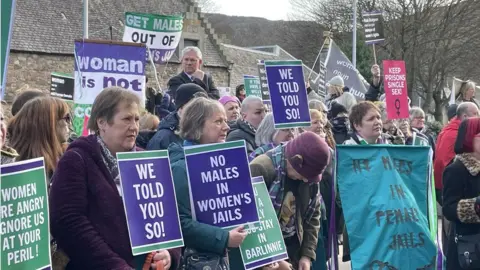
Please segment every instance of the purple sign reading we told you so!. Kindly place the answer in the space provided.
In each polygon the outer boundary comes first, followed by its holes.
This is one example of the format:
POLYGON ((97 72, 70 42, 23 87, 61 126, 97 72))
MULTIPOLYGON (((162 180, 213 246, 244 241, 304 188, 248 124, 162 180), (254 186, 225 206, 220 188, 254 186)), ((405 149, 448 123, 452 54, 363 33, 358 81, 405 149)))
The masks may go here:
POLYGON ((168 151, 134 152, 117 154, 120 174, 122 191, 133 255, 143 254, 149 252, 162 249, 166 249, 183 246, 183 239, 179 220, 175 193, 168 156, 168 151))
POLYGON ((185 148, 185 154, 188 171, 190 196, 192 207, 192 215, 199 222, 223 228, 228 228, 259 221, 253 190, 247 156, 244 141, 234 141, 232 142, 213 144, 185 148))

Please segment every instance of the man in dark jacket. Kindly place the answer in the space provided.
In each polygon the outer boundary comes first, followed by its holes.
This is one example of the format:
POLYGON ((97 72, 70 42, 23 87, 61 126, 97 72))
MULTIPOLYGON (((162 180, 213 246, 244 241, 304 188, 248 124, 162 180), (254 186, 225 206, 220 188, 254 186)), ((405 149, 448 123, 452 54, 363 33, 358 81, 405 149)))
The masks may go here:
POLYGON ((147 144, 147 150, 163 150, 167 149, 170 144, 174 142, 181 144, 182 140, 176 133, 178 127, 183 108, 189 101, 196 97, 201 96, 207 97, 206 91, 198 85, 191 83, 187 83, 189 84, 184 84, 179 87, 176 92, 176 102, 177 110, 169 114, 164 118, 161 121, 157 132, 147 144))
POLYGON ((246 141, 247 154, 249 154, 255 150, 258 147, 255 142, 255 136, 256 130, 265 116, 265 107, 262 100, 258 97, 252 96, 247 96, 243 101, 241 108, 241 112, 242 118, 230 125, 230 131, 227 136, 227 141, 244 140, 246 141))
POLYGON ((195 47, 186 47, 182 52, 182 63, 183 71, 179 74, 171 78, 168 82, 168 92, 172 97, 176 97, 176 92, 180 85, 188 83, 193 83, 198 85, 202 87, 207 93, 210 98, 217 100, 220 98, 220 94, 213 81, 211 75, 205 73, 205 72, 199 69, 202 64, 202 54, 199 48, 195 47))

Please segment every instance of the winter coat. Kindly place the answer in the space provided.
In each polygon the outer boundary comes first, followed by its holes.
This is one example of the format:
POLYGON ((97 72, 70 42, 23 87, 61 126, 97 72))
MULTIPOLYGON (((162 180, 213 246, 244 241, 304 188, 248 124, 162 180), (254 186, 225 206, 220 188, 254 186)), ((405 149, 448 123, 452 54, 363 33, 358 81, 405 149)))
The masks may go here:
MULTIPOLYGON (((298 262, 301 256, 305 256, 315 260, 318 240, 318 235, 320 228, 320 222, 321 216, 320 207, 317 207, 313 213, 312 217, 307 221, 304 216, 309 206, 314 189, 319 193, 319 184, 310 184, 302 181, 298 186, 298 194, 303 195, 295 197, 296 211, 296 219, 295 223, 296 229, 296 234, 299 239, 300 247, 294 254, 289 253, 290 260, 298 262)), ((278 168, 275 168, 271 159, 267 154, 263 154, 254 159, 250 164, 250 168, 252 177, 262 176, 266 184, 268 189, 270 189, 272 184, 277 178, 277 172, 278 168)), ((285 177, 286 181, 293 181, 285 177)), ((284 184, 282 180, 282 186, 284 184)))
POLYGON ((348 117, 335 117, 330 121, 332 125, 332 131, 336 144, 343 144, 346 140, 350 139, 349 128, 349 121, 348 117))
POLYGON ((177 112, 172 112, 160 121, 159 127, 156 133, 150 140, 147 145, 146 150, 163 150, 168 149, 169 145, 174 142, 181 144, 183 140, 174 132, 178 130, 179 122, 179 117, 177 112))
POLYGON ((177 201, 180 220, 185 247, 193 248, 200 251, 215 253, 219 255, 223 255, 226 253, 229 235, 228 231, 214 226, 195 221, 192 217, 188 183, 186 166, 184 153, 182 145, 174 143, 168 148, 177 201))
POLYGON ((227 141, 244 140, 245 140, 246 144, 247 153, 249 154, 255 150, 258 147, 255 142, 255 132, 251 127, 251 126, 244 121, 240 119, 230 125, 230 130, 227 136, 227 141))
MULTIPOLYGON (((135 265, 136 260, 132 254, 123 202, 113 178, 103 160, 100 146, 95 135, 80 137, 71 144, 59 162, 52 180, 49 199, 50 213, 50 226, 51 232, 58 245, 68 256, 70 260, 66 269, 71 270, 84 269, 99 270, 108 269, 131 270, 135 265)), ((180 256, 180 249, 169 250, 172 260, 172 269, 176 269, 179 264, 180 256)))
POLYGON ((13 163, 18 156, 18 154, 14 149, 10 147, 4 146, 1 150, 1 158, 0 163, 1 165, 6 164, 13 163))
POLYGON ((156 131, 146 130, 144 131, 140 131, 136 139, 136 146, 142 148, 142 149, 146 149, 149 142, 153 137, 156 133, 156 131))
POLYGON ((443 183, 442 179, 443 173, 447 165, 451 163, 455 156, 454 148, 455 142, 458 132, 459 127, 462 121, 462 120, 455 117, 446 125, 440 133, 437 140, 435 149, 436 155, 434 161, 434 172, 435 188, 441 190, 443 187, 443 183))
POLYGON ((177 89, 183 84, 190 83, 194 83, 202 87, 208 94, 209 98, 217 100, 220 98, 220 94, 217 88, 214 83, 211 75, 205 73, 203 79, 201 80, 197 78, 190 79, 190 78, 186 73, 182 71, 182 72, 175 76, 171 78, 168 82, 168 94, 175 99, 177 89))
POLYGON ((475 158, 470 154, 463 154, 457 156, 454 162, 446 167, 443 176, 443 206, 442 208, 444 217, 450 221, 452 225, 449 234, 446 253, 446 270, 457 270, 461 269, 458 260, 457 247, 455 241, 455 236, 454 229, 459 234, 463 235, 480 234, 480 219, 474 210, 476 197, 480 195, 480 161, 475 158))
POLYGON ((350 114, 350 112, 352 108, 357 102, 355 96, 349 92, 343 92, 343 94, 337 97, 327 97, 326 104, 329 109, 332 102, 336 102, 344 106, 347 110, 350 114))
POLYGON ((378 86, 374 86, 373 83, 370 83, 369 89, 368 89, 366 94, 365 95, 365 100, 367 101, 376 102, 374 101, 379 101, 379 96, 380 96, 382 91, 382 87, 383 79, 381 78, 379 83, 378 86))

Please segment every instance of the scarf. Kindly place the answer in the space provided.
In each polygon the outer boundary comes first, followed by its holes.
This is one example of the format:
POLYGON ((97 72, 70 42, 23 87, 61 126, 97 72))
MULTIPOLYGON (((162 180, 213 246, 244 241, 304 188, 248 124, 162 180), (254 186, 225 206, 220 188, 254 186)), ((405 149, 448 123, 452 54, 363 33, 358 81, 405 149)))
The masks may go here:
MULTIPOLYGON (((287 180, 286 167, 286 161, 284 157, 284 146, 285 145, 281 144, 270 151, 266 153, 271 160, 277 174, 275 179, 271 185, 269 191, 269 195, 275 210, 277 217, 279 216, 284 198, 284 184, 287 180)), ((309 205, 304 216, 304 221, 309 222, 313 216, 316 209, 321 206, 321 195, 317 187, 316 192, 312 192, 309 205)))
POLYGON ((264 154, 268 151, 274 148, 276 145, 272 143, 271 143, 260 146, 256 149, 251 153, 250 152, 249 158, 249 162, 250 162, 258 156, 264 154))
POLYGON ((256 132, 256 128, 254 127, 248 122, 244 120, 241 120, 253 131, 254 135, 256 132))
MULTIPOLYGON (((116 156, 113 155, 104 142, 99 135, 98 137, 97 135, 97 141, 99 144, 101 149, 102 157, 103 161, 115 183, 120 194, 123 195, 121 194, 120 183, 120 178, 117 160, 116 156)), ((136 150, 135 146, 131 151, 136 151, 136 150)))
POLYGON ((467 169, 472 176, 477 176, 480 172, 480 161, 472 154, 474 153, 464 153, 456 156, 456 159, 463 163, 463 164, 467 169))

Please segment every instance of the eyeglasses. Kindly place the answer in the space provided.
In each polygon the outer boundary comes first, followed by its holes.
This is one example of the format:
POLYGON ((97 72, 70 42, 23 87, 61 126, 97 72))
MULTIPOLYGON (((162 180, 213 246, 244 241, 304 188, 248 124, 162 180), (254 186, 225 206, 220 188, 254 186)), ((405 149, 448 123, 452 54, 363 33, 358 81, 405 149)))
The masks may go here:
POLYGON ((69 124, 71 124, 72 120, 72 119, 70 114, 67 114, 67 115, 60 119, 60 120, 64 120, 69 124))

